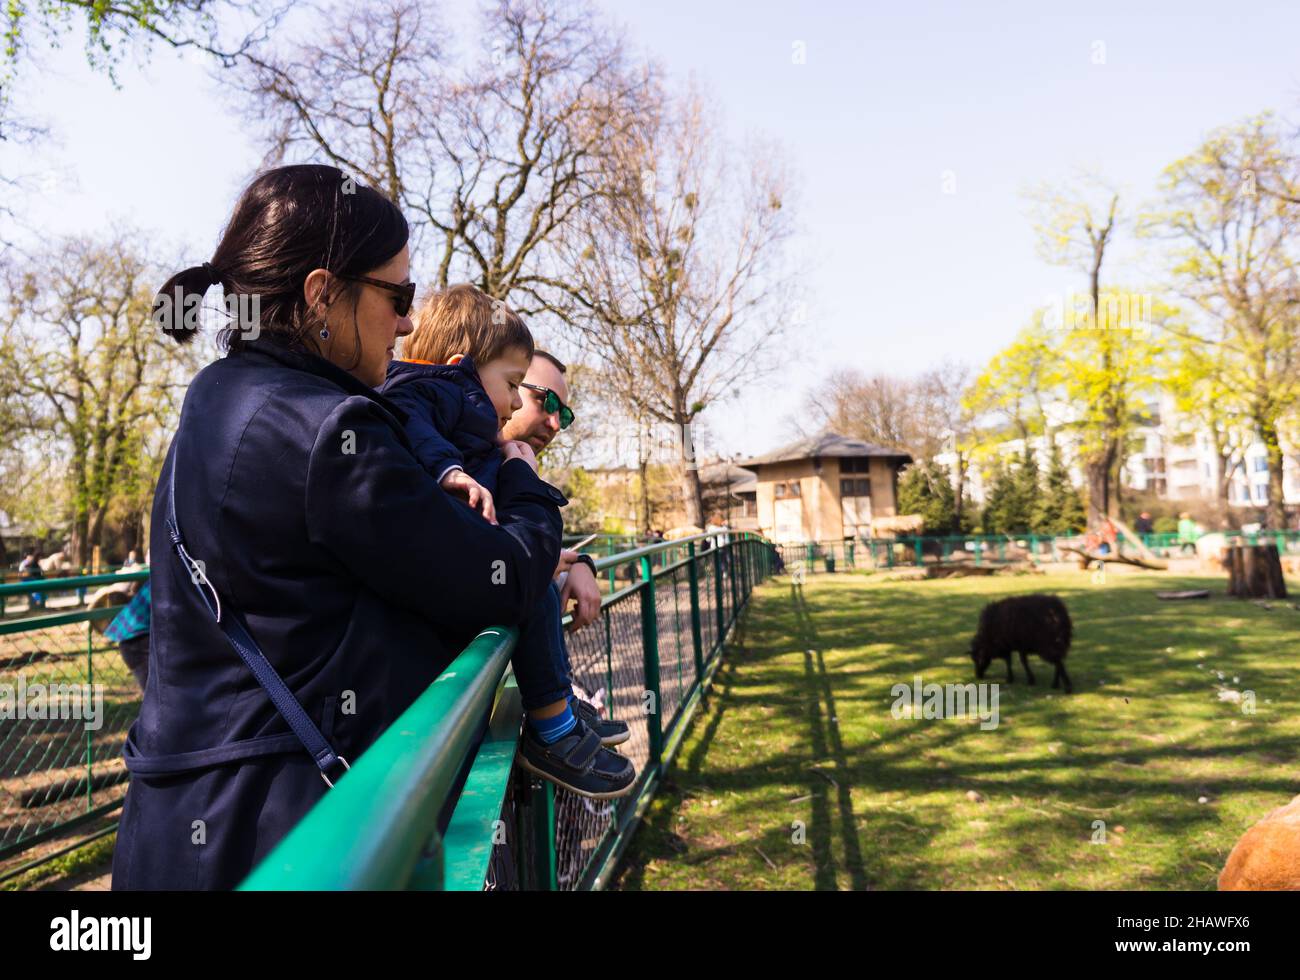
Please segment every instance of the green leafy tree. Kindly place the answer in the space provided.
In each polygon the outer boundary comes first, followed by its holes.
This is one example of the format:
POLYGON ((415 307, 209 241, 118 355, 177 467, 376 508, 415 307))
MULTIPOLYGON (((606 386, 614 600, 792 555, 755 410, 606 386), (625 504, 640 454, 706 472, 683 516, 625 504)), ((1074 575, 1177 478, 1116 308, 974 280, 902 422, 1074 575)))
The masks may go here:
POLYGON ((49 485, 51 475, 60 483, 64 519, 71 532, 73 564, 84 564, 100 541, 111 510, 127 497, 137 506, 149 495, 162 461, 166 433, 174 424, 181 392, 192 374, 197 354, 161 336, 150 314, 159 272, 129 244, 141 236, 125 232, 109 240, 70 238, 55 244, 23 266, 6 268, 0 300, 0 389, 14 410, 7 434, 12 451, 0 460, 0 486, 16 481, 33 489, 49 485))
POLYGON ((585 469, 576 467, 565 472, 560 478, 558 485, 570 502, 563 512, 563 516, 566 533, 598 531, 602 525, 604 507, 602 495, 596 481, 585 469))
POLYGON ((1296 272, 1300 259, 1300 164, 1295 137, 1286 134, 1270 116, 1264 115, 1216 131, 1193 153, 1171 165, 1164 174, 1165 208, 1143 224, 1150 234, 1171 239, 1175 243, 1173 274, 1176 287, 1203 315, 1203 322, 1177 332, 1212 354, 1209 384, 1201 383, 1198 401, 1214 400, 1213 412, 1227 411, 1242 418, 1267 451, 1269 471, 1269 524, 1285 527, 1282 435, 1300 410, 1300 282, 1296 272))

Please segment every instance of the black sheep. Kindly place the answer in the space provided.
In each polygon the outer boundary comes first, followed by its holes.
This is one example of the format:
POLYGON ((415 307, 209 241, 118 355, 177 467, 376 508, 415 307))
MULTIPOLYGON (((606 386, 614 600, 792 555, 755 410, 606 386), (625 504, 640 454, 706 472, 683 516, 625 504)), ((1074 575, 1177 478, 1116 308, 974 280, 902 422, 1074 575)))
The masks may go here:
POLYGON ((1013 682, 1011 659, 1012 652, 1019 652, 1028 684, 1036 683, 1026 658, 1032 652, 1055 665, 1053 689, 1063 680, 1065 693, 1072 693, 1072 685, 1064 665, 1072 637, 1072 623, 1066 607, 1060 598, 1053 595, 1035 594, 1012 597, 990 603, 982 610, 976 635, 972 640, 970 652, 975 664, 977 678, 982 678, 993 658, 1004 658, 1007 663, 1007 683, 1013 682))

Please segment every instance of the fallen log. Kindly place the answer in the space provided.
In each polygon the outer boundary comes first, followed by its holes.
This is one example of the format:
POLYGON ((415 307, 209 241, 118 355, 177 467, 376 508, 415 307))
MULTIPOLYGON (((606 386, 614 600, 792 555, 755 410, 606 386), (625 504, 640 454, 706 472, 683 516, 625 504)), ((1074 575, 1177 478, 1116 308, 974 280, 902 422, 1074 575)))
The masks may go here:
POLYGON ((1142 559, 1117 553, 1104 554, 1093 551, 1087 551, 1081 548, 1061 545, 1057 550, 1078 554, 1084 559, 1091 561, 1106 562, 1116 562, 1152 570, 1166 571, 1168 567, 1164 562, 1142 559))

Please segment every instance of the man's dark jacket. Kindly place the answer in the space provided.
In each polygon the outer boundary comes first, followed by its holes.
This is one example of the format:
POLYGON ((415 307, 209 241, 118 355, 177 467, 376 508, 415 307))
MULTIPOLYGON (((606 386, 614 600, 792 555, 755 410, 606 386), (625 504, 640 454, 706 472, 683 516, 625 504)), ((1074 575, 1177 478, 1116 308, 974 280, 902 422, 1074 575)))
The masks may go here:
POLYGON ((174 467, 177 517, 189 551, 204 567, 221 600, 221 616, 237 616, 338 753, 353 762, 439 674, 477 631, 491 624, 514 625, 539 599, 557 563, 564 497, 518 459, 502 465, 497 496, 498 528, 441 491, 412 452, 399 410, 345 372, 314 355, 291 352, 264 337, 201 370, 190 386, 155 495, 150 552, 153 604, 149 675, 140 716, 131 729, 125 753, 132 773, 114 854, 113 888, 228 889, 236 886, 327 790, 317 768, 217 625, 171 546, 165 524, 168 486, 174 467))

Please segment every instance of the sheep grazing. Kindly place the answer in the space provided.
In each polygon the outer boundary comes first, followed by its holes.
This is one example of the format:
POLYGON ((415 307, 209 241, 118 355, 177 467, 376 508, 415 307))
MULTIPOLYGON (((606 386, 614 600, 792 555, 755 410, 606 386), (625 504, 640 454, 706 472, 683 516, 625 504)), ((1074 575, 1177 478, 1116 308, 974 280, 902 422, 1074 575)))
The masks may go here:
POLYGON ((1001 658, 1007 661, 1007 683, 1013 682, 1011 655, 1019 651, 1028 684, 1036 683, 1027 658, 1032 652, 1055 666, 1053 689, 1063 682, 1065 693, 1072 693, 1072 684, 1063 664, 1072 640, 1072 623, 1066 607, 1060 598, 1053 595, 1035 594, 1008 598, 988 604, 982 611, 977 631, 971 643, 970 653, 975 664, 977 678, 982 678, 993 659, 1001 658))
POLYGON ((1218 879, 1218 890, 1300 890, 1300 794, 1288 804, 1277 808, 1247 830, 1234 846, 1218 879))

